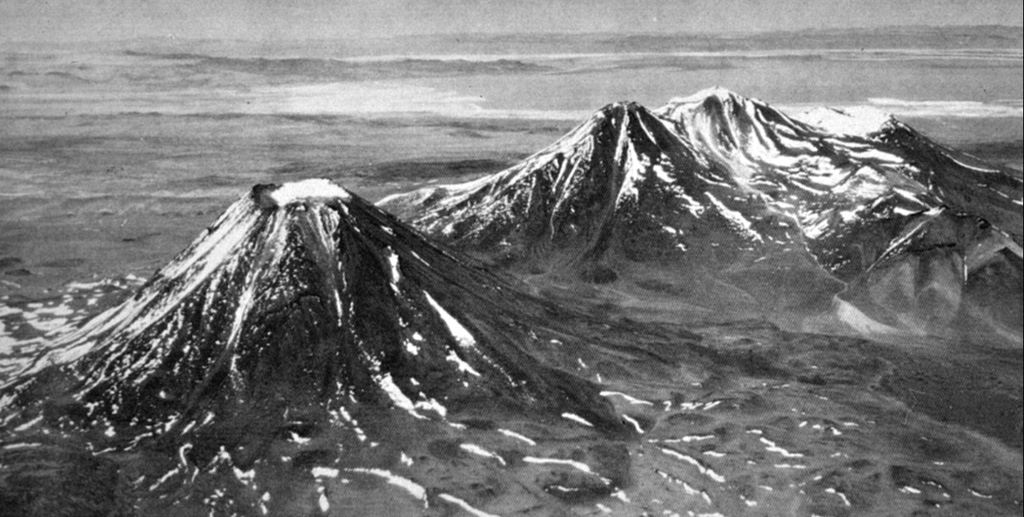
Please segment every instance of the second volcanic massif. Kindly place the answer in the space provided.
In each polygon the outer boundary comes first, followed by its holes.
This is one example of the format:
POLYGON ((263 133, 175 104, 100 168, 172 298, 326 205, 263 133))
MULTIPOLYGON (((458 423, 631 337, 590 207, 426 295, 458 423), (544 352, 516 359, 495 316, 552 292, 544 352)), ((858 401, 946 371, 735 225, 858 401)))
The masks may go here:
POLYGON ((470 181, 388 196, 375 205, 326 178, 255 187, 241 197, 188 248, 117 304, 44 345, 26 346, 3 358, 0 397, 0 512, 12 515, 100 515, 687 516, 1020 515, 1022 494, 1020 345, 1022 333, 1022 183, 1018 175, 931 140, 895 118, 820 108, 796 117, 728 91, 714 88, 652 110, 634 103, 610 104, 548 147, 505 170, 470 181))

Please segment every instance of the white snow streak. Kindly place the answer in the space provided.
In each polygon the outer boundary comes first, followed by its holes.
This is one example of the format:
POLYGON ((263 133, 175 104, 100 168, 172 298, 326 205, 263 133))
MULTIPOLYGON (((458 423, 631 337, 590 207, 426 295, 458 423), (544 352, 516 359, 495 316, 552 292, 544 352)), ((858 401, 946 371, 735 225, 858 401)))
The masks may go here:
POLYGON ((332 479, 338 477, 339 473, 340 473, 338 469, 322 467, 314 467, 311 471, 312 475, 317 478, 328 478, 332 479))
POLYGON ((523 442, 531 446, 536 446, 538 443, 520 434, 507 430, 503 429, 499 429, 498 432, 507 437, 515 439, 523 442))
POLYGON ((623 415, 622 418, 632 425, 636 430, 638 434, 646 434, 639 422, 627 415, 623 415))
POLYGON ((700 473, 719 483, 723 483, 727 480, 694 458, 670 449, 661 448, 661 451, 665 454, 680 460, 697 468, 700 473))
POLYGON ((468 347, 474 346, 477 343, 471 333, 443 308, 434 299, 430 294, 425 291, 423 292, 428 302, 434 309, 445 323, 448 328, 450 333, 461 346, 468 347))
POLYGON ((531 457, 522 458, 525 463, 539 465, 551 465, 566 466, 587 474, 593 475, 594 473, 592 469, 587 464, 579 462, 568 460, 547 459, 531 457))
POLYGON ((390 472, 380 469, 369 469, 358 468, 346 470, 349 472, 369 475, 385 479, 390 484, 402 489, 418 500, 422 500, 426 506, 427 501, 426 496, 426 490, 421 486, 408 479, 396 476, 390 472))
POLYGON ((575 422, 588 427, 595 427, 591 423, 579 416, 571 413, 562 413, 562 418, 575 422))
POLYGON ((705 194, 715 206, 720 214, 734 225, 749 238, 759 242, 763 242, 762 237, 753 230, 751 223, 738 212, 732 210, 727 207, 709 192, 705 194))
POLYGON ((777 444, 763 437, 759 440, 768 447, 766 447, 767 452, 772 452, 777 453, 781 455, 786 458, 801 458, 805 455, 798 453, 792 453, 782 448, 777 446, 777 444))
POLYGON ((506 464, 505 460, 500 456, 484 449, 483 448, 473 444, 462 444, 459 448, 468 453, 490 459, 496 459, 502 466, 506 464))
POLYGON ((397 285, 401 278, 399 264, 400 260, 398 256, 394 251, 389 249, 388 260, 390 267, 390 279, 393 290, 398 291, 397 285))
POLYGON ((464 511, 475 517, 501 517, 496 515, 485 513, 470 506, 469 504, 462 500, 446 494, 440 494, 437 498, 460 507, 464 511))
POLYGON ((476 377, 481 377, 481 374, 474 369, 466 362, 462 359, 453 351, 449 351, 449 353, 446 357, 446 360, 453 363, 457 365, 459 371, 464 373, 468 373, 476 377))
POLYGON ((416 406, 401 390, 394 382, 390 373, 376 379, 377 383, 397 407, 406 411, 416 418, 421 419, 426 418, 416 412, 416 406))
POLYGON ((603 397, 620 397, 624 399, 631 404, 636 405, 645 405, 651 406, 655 405, 651 402, 635 398, 629 395, 619 392, 610 391, 606 391, 599 394, 603 397))

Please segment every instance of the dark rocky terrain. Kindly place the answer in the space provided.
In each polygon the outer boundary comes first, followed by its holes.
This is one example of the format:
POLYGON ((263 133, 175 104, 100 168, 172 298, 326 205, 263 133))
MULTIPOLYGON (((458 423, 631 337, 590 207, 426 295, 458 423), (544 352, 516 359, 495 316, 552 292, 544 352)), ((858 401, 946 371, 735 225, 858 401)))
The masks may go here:
POLYGON ((406 225, 328 181, 314 180, 280 186, 259 186, 231 207, 202 237, 121 303, 58 340, 45 354, 12 363, 20 373, 9 377, 0 394, 0 505, 5 515, 204 515, 564 516, 569 515, 1013 515, 1021 512, 1020 413, 1020 352, 964 346, 954 341, 921 340, 896 346, 865 340, 784 331, 762 320, 695 326, 696 335, 673 324, 636 322, 617 310, 589 316, 521 293, 522 285, 491 273, 463 254, 435 246, 406 225))

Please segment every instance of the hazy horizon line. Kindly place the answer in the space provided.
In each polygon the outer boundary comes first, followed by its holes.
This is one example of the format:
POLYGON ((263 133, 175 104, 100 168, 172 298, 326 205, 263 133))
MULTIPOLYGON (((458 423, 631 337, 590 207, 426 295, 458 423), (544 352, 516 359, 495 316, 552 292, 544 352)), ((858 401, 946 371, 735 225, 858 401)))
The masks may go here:
POLYGON ((853 27, 822 27, 787 29, 764 29, 717 31, 712 30, 704 31, 695 30, 679 31, 543 31, 471 31, 456 33, 443 33, 431 32, 349 37, 283 37, 279 38, 253 37, 197 37, 166 35, 143 36, 124 38, 90 38, 55 40, 51 38, 45 39, 4 39, 0 36, 0 42, 8 44, 34 44, 69 45, 81 43, 107 43, 153 41, 208 42, 262 42, 273 41, 285 43, 340 41, 367 42, 418 38, 457 39, 461 37, 488 38, 517 37, 597 36, 610 37, 656 37, 661 38, 684 37, 730 37, 833 33, 838 34, 863 33, 892 30, 904 31, 954 29, 1004 29, 1019 30, 1024 37, 1024 24, 965 24, 947 23, 945 24, 868 25, 853 27))

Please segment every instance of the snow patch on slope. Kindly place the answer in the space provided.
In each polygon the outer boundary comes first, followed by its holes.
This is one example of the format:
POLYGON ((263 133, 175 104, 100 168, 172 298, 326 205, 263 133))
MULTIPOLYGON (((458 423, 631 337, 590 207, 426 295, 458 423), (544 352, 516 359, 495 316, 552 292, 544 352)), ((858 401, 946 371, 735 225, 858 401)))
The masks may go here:
POLYGON ((878 109, 869 107, 852 107, 844 109, 821 107, 806 112, 794 117, 795 119, 833 134, 867 137, 882 130, 885 124, 892 120, 892 116, 878 109))
POLYGON ((871 318, 853 305, 843 300, 836 298, 834 302, 834 313, 839 320, 844 323, 857 332, 864 334, 888 334, 896 332, 896 330, 871 318))
POLYGON ((709 192, 705 194, 715 206, 719 213, 731 223, 745 235, 749 238, 758 242, 763 242, 763 238, 758 233, 753 230, 752 224, 742 214, 727 207, 709 192))
POLYGON ((460 345, 464 347, 470 347, 475 346, 476 342, 471 333, 457 320, 449 313, 428 293, 423 292, 428 302, 434 309, 445 323, 451 334, 460 345))

